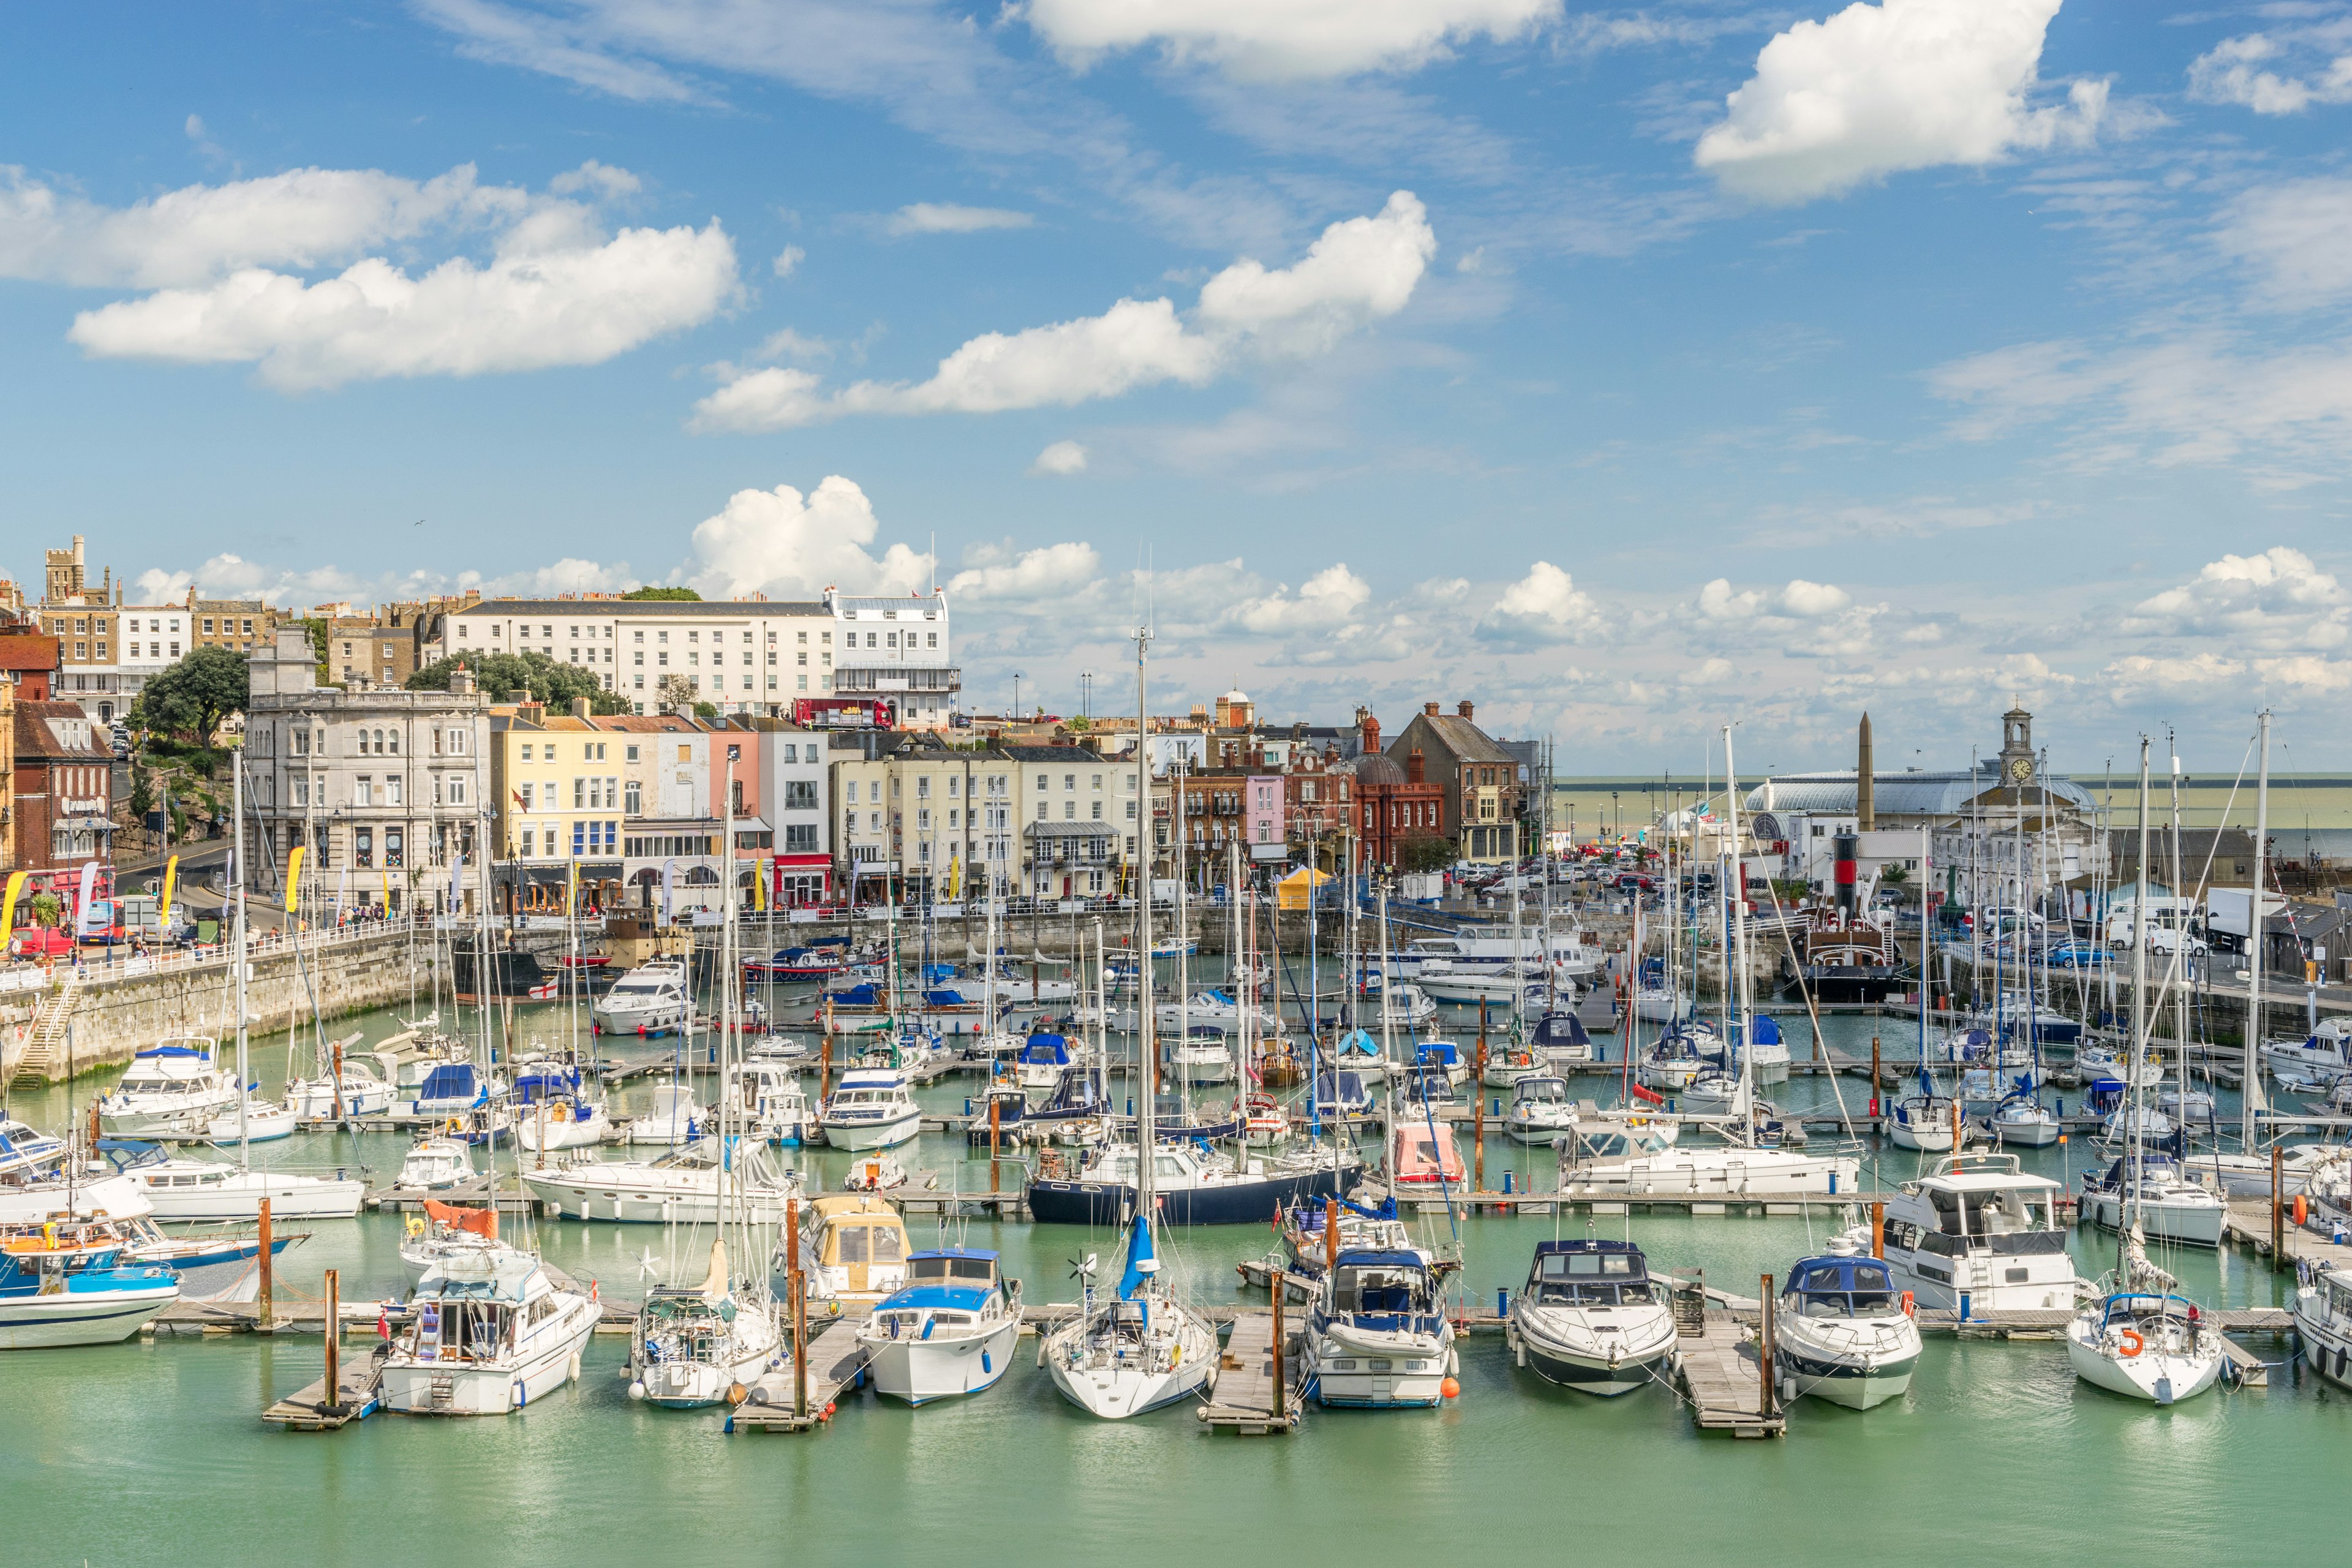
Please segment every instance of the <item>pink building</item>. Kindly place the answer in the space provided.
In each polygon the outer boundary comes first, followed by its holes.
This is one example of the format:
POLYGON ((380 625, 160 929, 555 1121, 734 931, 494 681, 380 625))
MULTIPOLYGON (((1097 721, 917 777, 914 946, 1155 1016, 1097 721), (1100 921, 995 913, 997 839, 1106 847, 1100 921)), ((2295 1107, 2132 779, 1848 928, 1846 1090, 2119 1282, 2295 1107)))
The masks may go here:
POLYGON ((1243 797, 1243 834, 1253 861, 1281 863, 1288 858, 1286 808, 1286 784, 1280 775, 1253 775, 1246 777, 1243 797))

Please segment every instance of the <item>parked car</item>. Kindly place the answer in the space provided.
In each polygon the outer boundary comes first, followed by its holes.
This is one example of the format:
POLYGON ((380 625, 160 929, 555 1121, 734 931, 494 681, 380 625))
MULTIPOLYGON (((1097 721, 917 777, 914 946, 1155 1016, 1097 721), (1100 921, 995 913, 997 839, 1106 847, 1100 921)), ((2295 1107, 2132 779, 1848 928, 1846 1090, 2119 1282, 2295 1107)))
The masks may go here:
POLYGON ((2101 967, 2114 962, 2114 953, 2091 942, 2071 941, 2054 946, 2048 954, 2048 964, 2053 967, 2074 969, 2101 967))
POLYGON ((70 957, 75 952, 74 939, 61 928, 33 928, 16 932, 10 940, 8 956, 25 961, 37 961, 44 958, 70 957))

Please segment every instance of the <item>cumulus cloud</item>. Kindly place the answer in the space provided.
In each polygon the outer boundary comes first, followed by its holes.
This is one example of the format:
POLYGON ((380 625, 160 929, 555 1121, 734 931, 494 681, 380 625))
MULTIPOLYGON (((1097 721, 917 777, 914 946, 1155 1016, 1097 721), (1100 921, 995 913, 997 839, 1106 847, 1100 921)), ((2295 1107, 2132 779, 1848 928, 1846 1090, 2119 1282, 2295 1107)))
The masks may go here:
POLYGON ((2312 178, 2258 187, 2243 194, 2225 207, 2216 238, 2222 250, 2255 269, 2259 292, 2272 302, 2289 305, 2318 303, 2352 294, 2352 178, 2312 178))
POLYGON ((1590 595, 1577 587, 1570 574, 1549 562, 1538 560, 1525 576, 1507 586, 1477 626, 1478 636, 1496 640, 1522 643, 1570 642, 1597 633, 1604 623, 1597 603, 1590 595))
POLYGON ((1194 324, 1188 325, 1170 300, 1121 300, 1102 314, 1010 333, 989 332, 961 344, 922 383, 861 381, 829 394, 814 373, 778 367, 737 373, 697 405, 692 427, 703 431, 780 429, 858 414, 984 413, 1079 404, 1159 384, 1205 384, 1247 353, 1297 354, 1322 352, 1346 334, 1402 309, 1435 252, 1436 239, 1419 199, 1400 190, 1378 215, 1331 224, 1296 265, 1273 270, 1246 258, 1216 274, 1202 287, 1194 324))
POLYGON ((2352 102, 2352 22, 2340 18, 2319 26, 2228 38, 2191 62, 2189 72, 2189 95, 2205 102, 2243 106, 2263 115, 2295 114, 2315 104, 2352 102))
POLYGON ((951 595, 992 605, 1045 603, 1058 604, 1094 586, 1099 574, 1100 556, 1092 545, 1082 542, 1064 542, 1015 554, 1006 546, 981 547, 967 556, 972 563, 954 575, 947 584, 951 595))
POLYGON ((800 246, 788 246, 773 258, 772 268, 773 275, 780 279, 790 278, 805 258, 805 251, 800 246))
POLYGON ((757 592, 779 598, 815 599, 829 585, 852 593, 913 594, 926 589, 931 559, 903 543, 892 543, 877 556, 869 550, 878 534, 878 521, 868 498, 854 481, 835 474, 806 495, 788 485, 736 491, 721 511, 699 523, 692 532, 694 562, 685 570, 693 584, 709 597, 740 598, 757 592))
POLYGON ((2118 697, 2135 696, 2146 690, 2174 691, 2219 689, 2242 676, 2247 667, 2242 662, 2206 650, 2188 657, 2127 656, 2110 662, 2102 672, 2118 697))
POLYGON ((988 230, 1024 228, 1034 226, 1034 216, 1016 210, 971 206, 950 204, 916 203, 898 209, 884 222, 885 232, 896 236, 971 233, 988 230))
POLYGON ((1104 54, 1158 43, 1171 59, 1214 64, 1234 77, 1256 80, 1328 78, 1377 69, 1408 69, 1444 55, 1449 42, 1483 37, 1505 43, 1526 36, 1559 16, 1559 0, 1030 0, 1025 12, 1029 23, 1064 59, 1083 68, 1104 54))
POLYGON ((1309 577, 1294 595, 1286 585, 1278 585, 1274 593, 1245 601, 1234 609, 1231 619, 1241 627, 1264 635, 1279 635, 1339 626, 1362 609, 1372 595, 1370 585, 1342 563, 1335 563, 1309 577))
POLYGON ((2106 110, 2105 83, 2076 81, 2063 108, 2031 107, 2047 26, 2061 0, 1884 0, 1879 4, 1856 3, 1823 21, 1802 21, 1769 41, 1757 58, 1754 77, 1727 98, 1727 118, 1700 137, 1695 160, 1730 192, 1759 201, 1786 205, 1839 194, 1895 172, 1952 164, 1982 166, 2021 150, 2089 140, 2106 110))
POLYGON ((2346 641, 2347 614, 2352 614, 2352 599, 2339 581, 2298 550, 2278 545, 2256 555, 2227 554, 2203 566, 2193 579, 2143 600, 2124 625, 2126 630, 2159 636, 2218 637, 2242 648, 2306 650, 2339 647, 2346 641))
POLYGON ((1030 467, 1029 472, 1034 476, 1067 477, 1083 472, 1087 466, 1088 451, 1084 446, 1073 440, 1062 440, 1051 444, 1042 450, 1030 467))
POLYGON ((1838 587, 1794 578, 1783 589, 1734 591, 1727 579, 1717 578, 1703 585, 1696 602, 1696 612, 1703 620, 1720 622, 1748 620, 1769 616, 1811 620, 1842 611, 1853 603, 1850 595, 1838 587))

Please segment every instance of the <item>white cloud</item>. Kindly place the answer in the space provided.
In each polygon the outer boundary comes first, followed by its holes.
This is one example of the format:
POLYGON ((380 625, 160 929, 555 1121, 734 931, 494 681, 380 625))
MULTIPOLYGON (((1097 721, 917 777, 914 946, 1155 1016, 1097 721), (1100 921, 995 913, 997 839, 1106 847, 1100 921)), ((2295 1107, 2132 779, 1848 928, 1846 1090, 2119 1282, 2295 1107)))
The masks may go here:
POLYGON ((120 208, 106 207, 28 176, 20 166, 0 166, 0 277, 84 286, 148 289, 205 283, 238 268, 272 265, 309 268, 354 257, 369 247, 414 237, 438 226, 515 222, 533 207, 534 198, 519 188, 479 185, 475 166, 467 163, 423 183, 373 170, 303 169, 218 185, 191 185, 120 208))
POLYGON ((1506 642, 1541 643, 1570 641, 1597 634, 1605 623, 1593 597, 1575 585, 1571 574, 1547 561, 1537 561, 1523 578, 1507 587, 1477 627, 1479 636, 1506 642))
POLYGON ((1083 472, 1087 465, 1088 452, 1084 446, 1073 440, 1062 440, 1051 444, 1041 451, 1029 468, 1031 475, 1066 477, 1083 472))
POLYGON ((2352 293, 2352 179, 2314 178, 2254 188, 2226 206, 2216 239, 2224 252, 2252 266, 2260 274, 2260 291, 2274 302, 2292 305, 2319 302, 2352 293))
POLYGON ((2030 108, 2047 24, 2059 9, 2060 0, 1884 0, 1880 5, 1855 3, 1824 21, 1802 21, 1769 41, 1757 58, 1754 77, 1727 98, 1728 117, 1700 138, 1695 160, 1731 192, 1767 203, 1795 203, 1839 194, 1895 172, 1952 164, 1982 166, 2020 150, 2088 140, 2105 111, 2105 84, 2078 80, 2065 108, 2030 108))
POLYGON ((384 259, 370 258, 315 285, 264 268, 240 271, 208 288, 171 289, 78 314, 68 337, 94 357, 150 359, 187 363, 256 363, 263 382, 285 390, 328 388, 352 380, 431 374, 470 375, 600 363, 658 337, 708 321, 739 292, 733 245, 715 220, 706 229, 625 229, 607 242, 567 233, 548 245, 519 227, 486 267, 456 258, 415 279, 384 259))
POLYGON ((2240 105, 2264 115, 2296 114, 2313 105, 2352 102, 2352 24, 2341 20, 2311 29, 2293 29, 2275 35, 2259 33, 2225 40, 2192 61, 2189 71, 2189 95, 2207 102, 2240 105), (2283 74, 2263 66, 2295 59, 2296 74, 2283 74))
POLYGON ((852 593, 919 594, 928 585, 931 561, 903 543, 893 543, 877 557, 867 550, 878 533, 878 521, 863 489, 849 479, 829 475, 807 496, 788 485, 736 491, 720 512, 699 523, 693 531, 694 562, 685 569, 694 585, 708 596, 733 598, 758 592, 778 598, 814 599, 829 585, 852 593))
POLYGON ((1214 64, 1234 76, 1259 81, 1334 77, 1370 70, 1412 68, 1444 55, 1448 42, 1483 37, 1507 43, 1557 19, 1560 0, 1028 0, 1026 18, 1061 57, 1082 68, 1103 54, 1158 42, 1171 59, 1214 64))
POLYGON ((1696 604, 1698 616, 1706 621, 1717 622, 1748 620, 1769 616, 1812 620, 1844 610, 1852 604, 1851 595, 1834 586, 1794 578, 1782 589, 1734 591, 1727 579, 1717 578, 1703 585, 1696 604))
POLYGON ((1065 604, 1071 595, 1082 594, 1097 582, 1101 558, 1092 545, 1079 542, 1065 542, 1013 554, 1009 548, 987 547, 971 552, 973 564, 949 580, 948 589, 956 597, 1000 606, 1019 604, 1065 604))
POLYGON ((2352 689, 2352 664, 2335 662, 2306 655, 2254 660, 2253 669, 2265 682, 2294 691, 2315 694, 2334 694, 2352 689))
POLYGON ((2305 553, 2280 545, 2256 555, 2227 554, 2205 565, 2192 580, 2143 600, 2123 624, 2125 630, 2170 637, 2200 637, 2222 638, 2236 647, 2304 651, 2344 645, 2352 597, 2334 575, 2319 568, 2305 553))
POLYGON ((817 360, 830 359, 835 351, 835 345, 825 339, 803 334, 791 328, 783 328, 763 340, 757 352, 758 357, 767 361, 817 360))
POLYGON ((2148 689, 2167 691, 2220 690, 2235 682, 2246 670, 2244 663, 2207 651, 2183 658, 2132 655, 2110 662, 2101 673, 2112 683, 2118 696, 2131 696, 2148 689))
POLYGON ((1245 347, 1276 354, 1327 351, 1341 336, 1403 308, 1436 248, 1436 240, 1419 199, 1400 190, 1377 216, 1332 223, 1296 266, 1276 270, 1246 258, 1213 276, 1201 291, 1198 331, 1188 328, 1170 300, 1121 300, 1105 313, 1012 333, 986 333, 961 345, 922 384, 861 381, 827 395, 818 375, 778 367, 738 374, 697 405, 693 428, 706 431, 784 428, 856 414, 982 413, 1077 404, 1169 382, 1201 386, 1229 367, 1245 347))
POLYGON ((150 569, 142 573, 135 582, 139 596, 134 603, 159 605, 184 601, 194 584, 194 574, 184 572, 168 572, 159 569, 150 569))
POLYGON ((772 268, 775 277, 781 279, 790 278, 805 258, 805 251, 800 246, 788 246, 773 258, 772 268))
POLYGON ((1359 612, 1371 597, 1370 586, 1342 563, 1335 563, 1312 575, 1293 595, 1286 585, 1278 585, 1273 594, 1247 600, 1235 607, 1232 618, 1235 624, 1252 632, 1276 636, 1337 627, 1359 612))
POLYGON ((964 234, 988 230, 1026 228, 1034 223, 1033 215, 1015 210, 945 204, 916 203, 898 209, 884 223, 885 231, 892 235, 964 234))
POLYGON ((556 175, 550 183, 550 190, 560 196, 591 192, 609 202, 638 194, 643 187, 640 179, 630 171, 590 159, 574 170, 556 175))

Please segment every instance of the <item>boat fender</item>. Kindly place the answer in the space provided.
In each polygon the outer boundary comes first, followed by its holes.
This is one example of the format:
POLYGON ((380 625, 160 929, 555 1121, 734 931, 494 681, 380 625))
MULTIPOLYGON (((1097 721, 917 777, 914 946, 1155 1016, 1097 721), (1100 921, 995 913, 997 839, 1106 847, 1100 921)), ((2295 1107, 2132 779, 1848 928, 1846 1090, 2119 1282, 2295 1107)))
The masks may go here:
POLYGON ((1458 1397, 1460 1391, 1460 1384, 1455 1378, 1449 1376, 1442 1380, 1440 1391, 1443 1397, 1450 1400, 1458 1397))
POLYGON ((2119 1335, 2118 1347, 2120 1355, 2126 1358, 2136 1357, 2141 1354, 2144 1348, 2144 1339, 2137 1331, 2126 1329, 2119 1335))
POLYGON ((575 1382, 580 1381, 582 1373, 582 1359, 580 1353, 576 1351, 570 1355, 568 1363, 568 1373, 571 1379, 575 1382))
POLYGON ((992 1363, 991 1353, 984 1348, 982 1352, 982 1358, 983 1373, 992 1373, 992 1363))
POLYGON ((633 1380, 630 1384, 627 1391, 628 1398, 642 1401, 646 1395, 646 1386, 642 1380, 633 1380))
POLYGON ((751 1392, 746 1385, 740 1383, 731 1383, 727 1392, 727 1397, 730 1405, 740 1405, 747 1400, 751 1392))
POLYGON ((1916 1317, 1916 1299, 1914 1293, 1906 1290, 1902 1293, 1901 1300, 1902 1312, 1907 1317, 1916 1317))

